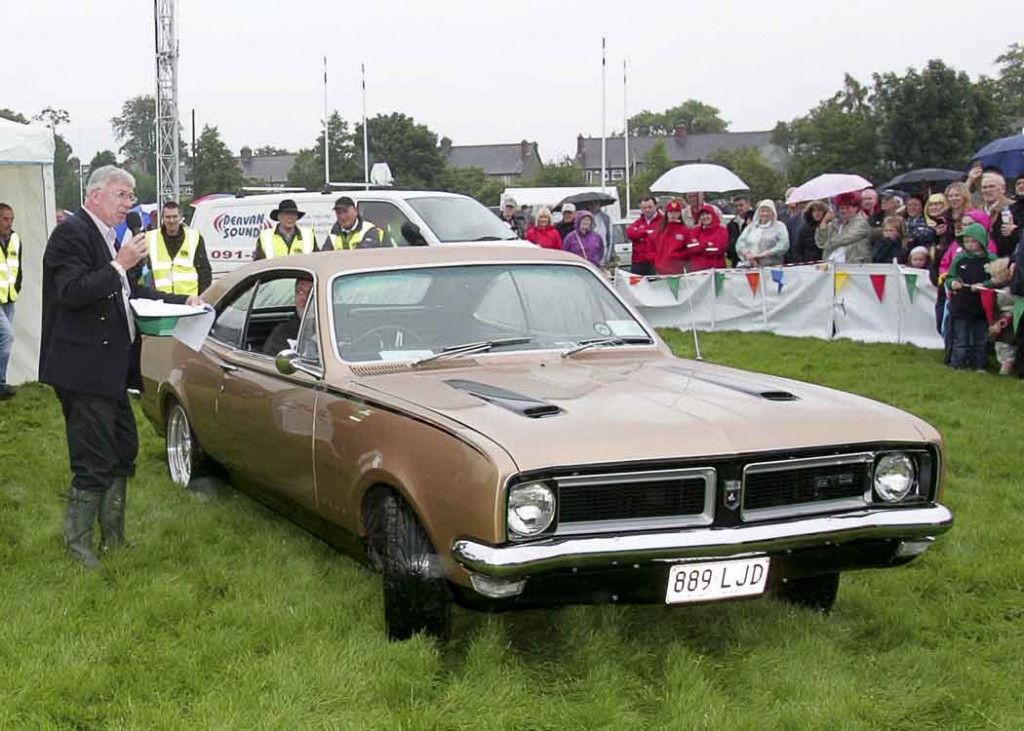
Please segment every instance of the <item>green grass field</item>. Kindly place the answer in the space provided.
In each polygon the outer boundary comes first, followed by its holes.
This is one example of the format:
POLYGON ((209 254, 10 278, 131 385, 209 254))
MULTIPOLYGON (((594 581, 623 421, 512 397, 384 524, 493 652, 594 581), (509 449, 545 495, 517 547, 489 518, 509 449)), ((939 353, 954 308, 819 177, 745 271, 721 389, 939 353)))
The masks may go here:
MULTIPOLYGON (((845 574, 833 614, 823 617, 764 598, 732 604, 685 607, 581 607, 495 616, 456 611, 455 641, 445 646, 423 638, 393 645, 384 640, 379 577, 240 494, 207 502, 172 486, 163 467, 163 443, 142 420, 139 473, 129 492, 128 532, 139 547, 106 558, 101 571, 88 573, 63 556, 60 528, 69 473, 59 407, 49 389, 31 385, 0 407, 0 614, 0 729, 730 729, 1024 729, 1024 462, 1021 458, 1024 383, 944 368, 938 353, 899 347, 724 333, 703 337, 704 359, 838 387, 894 404, 922 416, 945 433, 949 457, 945 501, 956 514, 956 525, 929 553, 903 569, 845 574)), ((680 355, 690 355, 689 333, 665 333, 680 355)))

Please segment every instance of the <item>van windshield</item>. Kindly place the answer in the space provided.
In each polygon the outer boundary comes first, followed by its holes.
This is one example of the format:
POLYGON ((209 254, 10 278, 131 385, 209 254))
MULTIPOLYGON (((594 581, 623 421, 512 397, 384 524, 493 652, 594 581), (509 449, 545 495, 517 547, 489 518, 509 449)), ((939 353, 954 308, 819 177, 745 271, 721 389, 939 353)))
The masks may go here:
POLYGON ((515 240, 516 236, 511 229, 479 202, 471 198, 439 196, 440 197, 414 197, 406 200, 419 215, 442 243, 481 241, 494 241, 515 240))

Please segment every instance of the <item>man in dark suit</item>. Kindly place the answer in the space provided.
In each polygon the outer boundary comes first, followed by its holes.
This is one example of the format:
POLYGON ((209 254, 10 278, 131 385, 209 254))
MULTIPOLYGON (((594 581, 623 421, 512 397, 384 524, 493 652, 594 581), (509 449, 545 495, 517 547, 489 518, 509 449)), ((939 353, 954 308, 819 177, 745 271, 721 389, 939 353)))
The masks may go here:
POLYGON ((93 525, 99 519, 104 550, 124 544, 124 519, 127 479, 134 474, 138 444, 135 419, 127 397, 127 388, 142 389, 140 362, 141 344, 129 307, 128 299, 139 296, 176 303, 203 304, 199 297, 167 294, 140 287, 126 274, 146 256, 145 233, 139 233, 115 250, 115 227, 125 221, 127 212, 135 202, 133 175, 113 166, 103 166, 90 175, 83 208, 55 228, 48 242, 43 261, 43 304, 40 357, 40 381, 54 386, 64 414, 71 469, 73 473, 63 533, 64 542, 71 555, 91 569, 100 565, 92 544, 93 525))

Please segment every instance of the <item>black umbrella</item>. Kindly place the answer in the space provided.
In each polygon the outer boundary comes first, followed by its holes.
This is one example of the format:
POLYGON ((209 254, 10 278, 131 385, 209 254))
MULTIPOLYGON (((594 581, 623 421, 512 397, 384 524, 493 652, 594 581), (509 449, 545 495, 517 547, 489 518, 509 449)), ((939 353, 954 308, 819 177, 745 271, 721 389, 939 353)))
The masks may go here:
POLYGON ((570 203, 574 204, 577 208, 583 205, 595 203, 601 206, 610 205, 616 203, 617 199, 605 193, 593 191, 593 192, 588 191, 569 196, 564 199, 555 207, 554 211, 560 211, 563 204, 570 203))
POLYGON ((910 171, 897 176, 880 187, 884 189, 894 189, 913 192, 939 184, 946 184, 965 180, 966 176, 962 171, 937 168, 924 168, 910 171))

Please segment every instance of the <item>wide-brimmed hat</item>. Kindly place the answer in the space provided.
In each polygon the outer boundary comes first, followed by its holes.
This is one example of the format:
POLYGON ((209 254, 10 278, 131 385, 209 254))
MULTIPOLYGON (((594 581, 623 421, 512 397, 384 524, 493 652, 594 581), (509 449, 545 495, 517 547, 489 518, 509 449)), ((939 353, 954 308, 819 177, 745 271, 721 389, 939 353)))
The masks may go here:
POLYGON ((294 200, 290 199, 283 199, 278 207, 270 213, 270 218, 275 221, 279 221, 279 213, 296 213, 299 219, 300 219, 306 215, 304 211, 299 210, 294 200))

